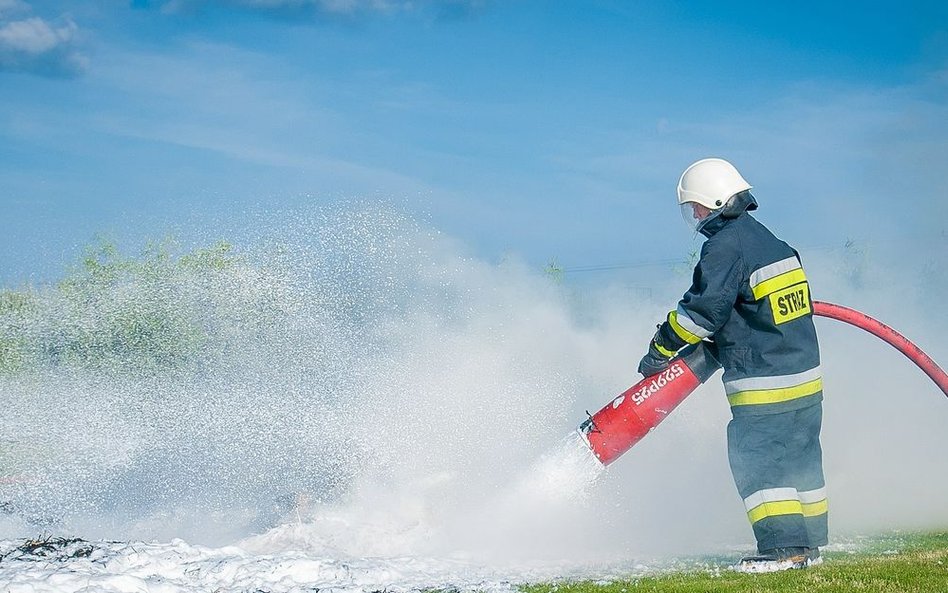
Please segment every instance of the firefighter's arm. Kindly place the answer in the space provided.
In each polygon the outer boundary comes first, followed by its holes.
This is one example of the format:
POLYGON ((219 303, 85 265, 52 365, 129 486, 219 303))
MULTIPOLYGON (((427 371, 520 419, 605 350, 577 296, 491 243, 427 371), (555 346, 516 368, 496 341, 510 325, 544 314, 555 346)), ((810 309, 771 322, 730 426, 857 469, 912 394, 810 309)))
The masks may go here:
POLYGON ((738 250, 726 244, 718 244, 710 240, 703 245, 700 258, 694 270, 692 284, 679 303, 677 308, 669 313, 650 343, 649 352, 661 354, 667 361, 686 345, 698 343, 703 339, 709 338, 727 322, 737 300, 744 274, 744 265, 738 250))

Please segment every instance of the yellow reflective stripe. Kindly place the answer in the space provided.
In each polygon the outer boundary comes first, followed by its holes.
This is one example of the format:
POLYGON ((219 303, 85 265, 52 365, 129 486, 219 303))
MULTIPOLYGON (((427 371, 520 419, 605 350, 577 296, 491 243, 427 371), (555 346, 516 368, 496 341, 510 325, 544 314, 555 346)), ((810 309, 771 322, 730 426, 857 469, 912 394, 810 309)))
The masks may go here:
POLYGON ((749 519, 752 524, 769 517, 776 516, 794 514, 803 514, 802 504, 797 500, 782 501, 765 502, 750 510, 747 514, 749 519))
POLYGON ((806 281, 806 277, 802 268, 798 268, 781 274, 763 281, 752 287, 754 298, 758 300, 769 294, 781 289, 806 281))
POLYGON ((677 318, 677 310, 673 310, 668 315, 668 321, 674 332, 684 341, 689 344, 695 344, 701 341, 700 337, 682 327, 677 318))
POLYGON ((663 355, 669 358, 676 356, 676 352, 667 349, 657 342, 653 342, 656 349, 663 355))
POLYGON ((819 501, 811 503, 802 503, 802 512, 805 517, 812 517, 827 513, 828 511, 828 503, 827 498, 819 501))
POLYGON ((791 387, 785 388, 742 391, 727 395, 730 406, 768 404, 784 402, 814 394, 822 390, 822 377, 814 380, 791 387))
MULTIPOLYGON (((744 391, 782 389, 792 387, 821 378, 821 367, 817 366, 809 370, 788 375, 753 377, 725 381, 724 386, 727 394, 733 394, 744 391)), ((824 498, 825 494, 816 498, 824 498)))

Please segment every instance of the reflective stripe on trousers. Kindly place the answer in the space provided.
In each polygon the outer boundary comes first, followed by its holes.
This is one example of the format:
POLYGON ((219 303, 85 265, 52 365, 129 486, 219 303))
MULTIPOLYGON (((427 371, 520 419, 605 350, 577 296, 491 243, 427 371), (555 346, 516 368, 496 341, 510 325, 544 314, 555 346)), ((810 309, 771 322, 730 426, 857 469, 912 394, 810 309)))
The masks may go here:
POLYGON ((807 491, 800 491, 792 487, 760 489, 744 499, 745 509, 752 524, 769 517, 794 514, 798 514, 807 518, 828 512, 828 505, 825 487, 807 491))

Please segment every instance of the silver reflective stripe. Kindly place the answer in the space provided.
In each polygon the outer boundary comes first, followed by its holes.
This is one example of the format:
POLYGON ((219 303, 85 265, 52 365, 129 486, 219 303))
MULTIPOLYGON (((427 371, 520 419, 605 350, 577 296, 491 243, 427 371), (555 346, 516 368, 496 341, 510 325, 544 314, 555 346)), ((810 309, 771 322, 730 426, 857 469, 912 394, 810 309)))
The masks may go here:
POLYGON ((809 504, 819 502, 825 500, 827 497, 827 492, 825 487, 808 491, 802 491, 798 492, 800 500, 803 504, 809 504))
POLYGON ((785 375, 764 377, 753 377, 726 381, 724 384, 726 392, 729 395, 739 392, 789 388, 821 378, 821 367, 819 366, 803 372, 789 375, 785 375))
POLYGON ((744 504, 746 511, 750 511, 764 503, 783 501, 800 501, 798 491, 794 488, 774 488, 770 489, 765 489, 755 492, 744 499, 744 504))
POLYGON ((680 304, 677 308, 677 321, 682 328, 700 338, 705 338, 711 336, 713 333, 696 324, 691 318, 685 309, 680 304))
POLYGON ((753 272, 750 276, 749 282, 752 288, 763 282, 779 275, 803 267, 798 259, 795 255, 790 257, 762 267, 753 272))

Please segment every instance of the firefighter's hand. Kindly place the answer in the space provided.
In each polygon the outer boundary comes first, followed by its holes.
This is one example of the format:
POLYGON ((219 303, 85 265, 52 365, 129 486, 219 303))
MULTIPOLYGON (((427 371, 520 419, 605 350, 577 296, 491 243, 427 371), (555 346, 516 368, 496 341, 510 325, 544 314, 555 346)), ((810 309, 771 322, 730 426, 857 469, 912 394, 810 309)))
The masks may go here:
POLYGON ((648 377, 658 373, 664 370, 668 367, 671 356, 667 356, 660 351, 654 339, 653 339, 649 346, 648 353, 641 359, 638 370, 644 377, 648 377))

